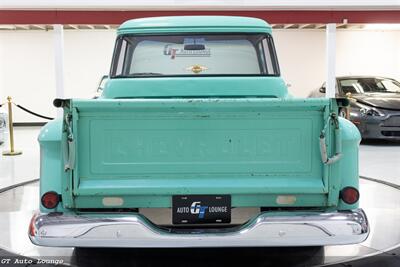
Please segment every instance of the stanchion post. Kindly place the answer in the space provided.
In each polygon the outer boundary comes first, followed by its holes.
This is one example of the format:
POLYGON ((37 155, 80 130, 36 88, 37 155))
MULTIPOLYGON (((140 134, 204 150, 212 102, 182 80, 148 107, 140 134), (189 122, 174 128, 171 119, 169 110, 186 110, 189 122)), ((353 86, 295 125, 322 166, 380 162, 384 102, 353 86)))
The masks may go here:
POLYGON ((22 151, 15 151, 14 148, 14 138, 13 127, 12 108, 12 99, 9 95, 7 98, 8 110, 8 118, 9 132, 10 146, 10 150, 8 151, 4 151, 3 154, 5 156, 12 156, 21 155, 22 153, 22 151))

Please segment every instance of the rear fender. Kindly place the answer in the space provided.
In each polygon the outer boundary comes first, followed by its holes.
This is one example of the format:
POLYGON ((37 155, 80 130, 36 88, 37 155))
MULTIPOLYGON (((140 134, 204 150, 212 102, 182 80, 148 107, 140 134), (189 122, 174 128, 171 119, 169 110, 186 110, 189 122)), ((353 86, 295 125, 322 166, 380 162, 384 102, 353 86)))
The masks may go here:
MULTIPOLYGON (((62 189, 62 177, 63 179, 61 156, 61 143, 62 123, 62 119, 57 119, 48 123, 41 129, 38 139, 40 146, 40 196, 42 196, 45 192, 54 191, 61 195, 62 189)), ((55 209, 47 209, 40 204, 40 212, 48 212, 61 211, 64 209, 60 203, 55 209)))
MULTIPOLYGON (((342 134, 342 157, 338 164, 339 172, 341 179, 341 186, 338 191, 346 187, 353 187, 359 189, 359 165, 358 161, 359 155, 359 146, 361 139, 360 133, 355 125, 349 121, 345 119, 340 117, 339 122, 342 134)), ((358 202, 352 205, 347 204, 339 199, 338 206, 338 210, 347 210, 354 209, 358 207, 358 202)))

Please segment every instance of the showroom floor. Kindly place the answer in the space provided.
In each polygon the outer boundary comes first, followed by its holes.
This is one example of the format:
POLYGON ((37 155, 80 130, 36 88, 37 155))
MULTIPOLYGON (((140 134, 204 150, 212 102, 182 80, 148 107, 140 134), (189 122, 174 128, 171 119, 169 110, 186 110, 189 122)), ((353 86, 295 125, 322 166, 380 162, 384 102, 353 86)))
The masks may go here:
MULTIPOLYGON (((305 254, 306 259, 298 259, 307 261, 311 259, 317 264, 335 263, 345 261, 367 255, 374 255, 386 251, 391 250, 400 243, 400 230, 397 226, 400 219, 400 191, 390 186, 363 179, 360 183, 361 196, 360 205, 367 212, 371 227, 371 234, 366 241, 358 245, 336 246, 329 246, 316 251, 311 248, 304 254, 304 249, 290 251, 291 255, 305 254)), ((56 248, 49 249, 35 246, 30 243, 25 230, 21 232, 17 229, 26 229, 30 218, 38 203, 38 183, 35 182, 0 194, 0 227, 1 231, 0 247, 22 255, 29 256, 58 255, 66 257, 66 262, 77 262, 79 266, 98 264, 99 259, 105 260, 109 257, 126 255, 123 250, 113 251, 108 249, 107 253, 101 250, 91 251, 56 248), (82 258, 80 254, 87 256, 87 253, 91 253, 89 258, 98 259, 94 262, 79 262, 82 258)), ((21 156, 9 157, 0 156, 0 189, 15 184, 28 181, 39 177, 39 147, 36 140, 41 127, 16 127, 15 132, 15 148, 24 152, 21 156)), ((370 141, 361 143, 360 152, 360 175, 400 185, 400 167, 398 163, 400 156, 400 142, 370 141)), ((144 250, 140 255, 135 258, 148 263, 160 264, 162 261, 157 260, 147 254, 144 250)), ((276 253, 287 253, 287 249, 275 251, 270 249, 261 252, 262 255, 276 255, 276 253)), ((247 254, 246 250, 241 250, 237 255, 247 254)), ((259 259, 261 263, 265 263, 265 256, 259 259)), ((260 256, 253 249, 252 256, 260 256)), ((215 252, 206 252, 207 255, 211 255, 215 252)), ((196 254, 199 250, 190 252, 196 254)), ((159 251, 161 256, 164 251, 159 251)), ((400 264, 400 259, 395 258, 400 264)))
MULTIPOLYGON (((15 127, 14 132, 15 146, 15 150, 21 150, 23 155, 15 156, 4 156, 0 153, 0 188, 2 188, 15 184, 39 178, 39 155, 40 157, 39 146, 37 139, 41 127, 15 127)), ((8 143, 0 147, 1 152, 8 149, 8 143)))
POLYGON ((362 142, 360 149, 359 161, 360 167, 360 175, 363 176, 378 179, 399 185, 400 185, 400 142, 388 141, 372 140, 362 142))

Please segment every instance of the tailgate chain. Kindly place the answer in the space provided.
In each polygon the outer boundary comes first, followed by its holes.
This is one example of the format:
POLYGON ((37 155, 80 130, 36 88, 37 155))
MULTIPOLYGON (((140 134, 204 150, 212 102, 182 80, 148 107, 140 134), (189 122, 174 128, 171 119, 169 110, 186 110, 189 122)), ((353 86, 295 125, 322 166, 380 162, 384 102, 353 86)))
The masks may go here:
POLYGON ((321 154, 322 162, 327 165, 332 164, 339 160, 340 159, 342 155, 341 138, 339 124, 338 117, 336 113, 331 113, 329 116, 327 121, 322 131, 321 132, 319 139, 320 139, 320 150, 321 154), (335 153, 332 157, 328 157, 327 151, 327 147, 325 138, 326 134, 325 133, 328 126, 331 121, 332 120, 335 126, 334 132, 335 134, 335 153))
POLYGON ((71 170, 74 168, 75 160, 75 151, 74 140, 71 125, 72 116, 69 112, 65 117, 66 128, 67 134, 67 141, 64 145, 64 170, 66 171, 71 170))

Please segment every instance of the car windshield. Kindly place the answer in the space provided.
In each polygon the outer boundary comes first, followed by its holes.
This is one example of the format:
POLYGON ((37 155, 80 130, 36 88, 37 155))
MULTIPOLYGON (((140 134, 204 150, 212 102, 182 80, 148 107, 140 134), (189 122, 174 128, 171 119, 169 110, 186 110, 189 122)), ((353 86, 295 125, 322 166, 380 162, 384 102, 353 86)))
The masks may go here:
POLYGON ((400 83, 395 80, 391 79, 379 78, 354 78, 350 79, 346 79, 340 80, 340 85, 342 90, 344 94, 349 93, 355 94, 372 93, 400 93, 400 83))
POLYGON ((203 34, 185 35, 169 35, 149 36, 127 35, 118 38, 114 55, 113 64, 111 71, 111 78, 140 77, 181 76, 239 75, 252 75, 275 76, 279 75, 279 71, 272 39, 268 34, 203 34))

